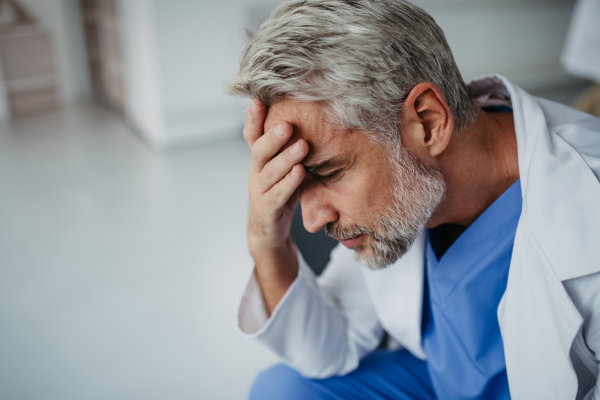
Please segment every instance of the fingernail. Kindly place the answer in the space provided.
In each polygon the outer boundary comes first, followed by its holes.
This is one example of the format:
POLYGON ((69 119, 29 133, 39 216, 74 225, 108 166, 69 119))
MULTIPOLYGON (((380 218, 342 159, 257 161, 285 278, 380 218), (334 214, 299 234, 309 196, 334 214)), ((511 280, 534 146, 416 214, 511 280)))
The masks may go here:
POLYGON ((276 136, 281 138, 282 137, 285 135, 285 131, 283 127, 284 126, 280 124, 275 128, 275 132, 276 136))
POLYGON ((253 112, 257 112, 258 110, 258 105, 256 100, 254 98, 251 103, 251 108, 253 112))
POLYGON ((300 143, 298 142, 291 147, 291 151, 290 149, 292 155, 299 155, 300 153, 300 143))

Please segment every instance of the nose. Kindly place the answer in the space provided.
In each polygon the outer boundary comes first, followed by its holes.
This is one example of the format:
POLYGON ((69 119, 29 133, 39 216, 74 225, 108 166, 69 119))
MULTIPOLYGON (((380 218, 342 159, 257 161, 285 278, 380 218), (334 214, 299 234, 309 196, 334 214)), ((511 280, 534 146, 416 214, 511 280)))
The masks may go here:
POLYGON ((322 227, 328 223, 337 221, 339 214, 328 202, 324 201, 324 197, 317 187, 306 186, 302 185, 299 192, 303 223, 306 230, 312 233, 318 232, 322 227))

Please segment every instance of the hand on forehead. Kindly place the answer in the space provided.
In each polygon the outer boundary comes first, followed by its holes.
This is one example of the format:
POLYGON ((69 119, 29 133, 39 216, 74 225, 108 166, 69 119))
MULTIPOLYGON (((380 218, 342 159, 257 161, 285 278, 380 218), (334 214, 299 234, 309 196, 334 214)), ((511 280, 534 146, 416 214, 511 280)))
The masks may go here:
POLYGON ((340 134, 345 133, 327 120, 326 114, 320 104, 313 102, 299 102, 287 100, 274 104, 268 108, 267 116, 265 122, 265 132, 281 123, 285 124, 289 124, 286 129, 293 129, 293 135, 280 151, 283 151, 301 139, 305 140, 309 145, 309 152, 305 160, 311 160, 317 158, 323 158, 339 149, 340 134))

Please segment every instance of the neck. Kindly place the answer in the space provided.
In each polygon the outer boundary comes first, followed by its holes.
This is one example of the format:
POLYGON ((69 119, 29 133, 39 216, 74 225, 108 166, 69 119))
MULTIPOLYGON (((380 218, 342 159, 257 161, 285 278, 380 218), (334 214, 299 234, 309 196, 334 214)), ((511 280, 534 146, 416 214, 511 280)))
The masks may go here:
POLYGON ((480 110, 476 120, 469 128, 452 137, 445 151, 437 157, 437 167, 444 176, 446 184, 446 191, 443 199, 434 212, 427 224, 429 228, 448 223, 460 224, 467 227, 474 221, 503 193, 519 178, 516 138, 512 113, 488 113, 480 110))

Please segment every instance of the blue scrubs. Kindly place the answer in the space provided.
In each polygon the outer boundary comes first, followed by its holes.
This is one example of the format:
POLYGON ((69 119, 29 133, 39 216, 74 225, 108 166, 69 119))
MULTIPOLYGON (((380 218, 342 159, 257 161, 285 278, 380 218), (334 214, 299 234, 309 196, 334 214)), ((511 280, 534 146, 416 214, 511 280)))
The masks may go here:
POLYGON ((260 374, 251 390, 250 399, 272 400, 278 399, 299 400, 310 399, 333 400, 393 399, 414 400, 509 399, 502 340, 497 320, 497 308, 506 286, 515 233, 522 207, 520 185, 518 180, 488 208, 449 248, 438 260, 429 239, 426 250, 426 272, 423 321, 423 344, 428 359, 425 363, 404 350, 392 352, 378 351, 366 357, 355 371, 345 376, 319 380, 306 379, 285 365, 278 365, 260 374))
POLYGON ((249 400, 403 400, 436 400, 427 371, 426 362, 418 359, 404 349, 396 352, 377 351, 364 358, 356 370, 342 377, 334 377, 320 380, 304 378, 297 372, 282 364, 273 367, 259 374, 250 392, 249 400))
POLYGON ((426 288, 424 300, 424 319, 423 344, 427 358, 428 371, 436 394, 439 399, 510 399, 506 374, 503 344, 497 319, 497 309, 506 287, 515 234, 522 207, 520 181, 517 181, 492 204, 451 246, 439 260, 429 239, 426 248, 426 288))

